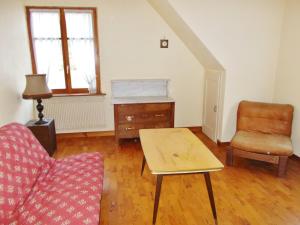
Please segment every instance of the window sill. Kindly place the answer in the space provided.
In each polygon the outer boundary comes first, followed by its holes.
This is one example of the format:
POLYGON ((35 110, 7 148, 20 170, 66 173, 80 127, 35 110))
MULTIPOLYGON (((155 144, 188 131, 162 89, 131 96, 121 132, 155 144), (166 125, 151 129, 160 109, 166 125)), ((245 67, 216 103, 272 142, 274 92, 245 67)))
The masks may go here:
POLYGON ((71 94, 53 94, 53 97, 68 97, 83 96, 104 96, 107 94, 103 93, 92 93, 94 94, 88 93, 73 93, 71 94))

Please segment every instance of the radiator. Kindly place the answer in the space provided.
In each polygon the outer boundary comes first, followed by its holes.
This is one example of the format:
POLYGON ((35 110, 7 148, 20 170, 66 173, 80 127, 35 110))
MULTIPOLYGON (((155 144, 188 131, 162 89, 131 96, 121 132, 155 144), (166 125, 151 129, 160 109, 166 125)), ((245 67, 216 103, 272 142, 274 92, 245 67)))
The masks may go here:
POLYGON ((64 133, 81 132, 94 131, 101 130, 101 128, 105 127, 105 115, 104 100, 103 96, 74 96, 70 97, 56 97, 48 99, 43 99, 44 111, 45 118, 54 118, 57 133, 64 133))

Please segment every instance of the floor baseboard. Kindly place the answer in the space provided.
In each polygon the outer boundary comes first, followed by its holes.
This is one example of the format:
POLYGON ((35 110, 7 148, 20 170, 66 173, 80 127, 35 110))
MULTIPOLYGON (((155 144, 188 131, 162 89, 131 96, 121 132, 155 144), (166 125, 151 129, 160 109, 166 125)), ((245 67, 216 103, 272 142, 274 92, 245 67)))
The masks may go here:
POLYGON ((200 126, 196 126, 194 127, 186 127, 189 129, 193 132, 202 132, 202 127, 200 126))
POLYGON ((230 142, 222 142, 219 140, 217 140, 217 145, 221 147, 225 147, 230 145, 230 142))
POLYGON ((113 131, 97 131, 95 132, 86 132, 70 133, 62 133, 56 134, 56 137, 59 138, 75 138, 92 137, 97 137, 110 136, 114 136, 115 134, 115 132, 113 131))
MULTIPOLYGON (((111 130, 113 131, 101 131, 85 132, 67 133, 60 133, 56 134, 56 136, 58 139, 65 138, 75 138, 92 137, 98 137, 109 136, 113 136, 115 135, 115 131, 111 130)), ((188 128, 193 132, 200 132, 202 131, 202 127, 201 126, 198 126, 194 127, 186 127, 188 128)))
POLYGON ((296 160, 300 160, 300 157, 294 154, 291 156, 291 158, 296 160))

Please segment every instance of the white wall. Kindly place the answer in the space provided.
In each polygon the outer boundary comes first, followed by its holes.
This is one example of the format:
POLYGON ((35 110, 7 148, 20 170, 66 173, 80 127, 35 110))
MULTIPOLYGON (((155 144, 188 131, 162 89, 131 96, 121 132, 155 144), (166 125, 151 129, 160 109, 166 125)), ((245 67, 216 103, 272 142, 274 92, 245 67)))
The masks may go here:
MULTIPOLYGON (((203 68, 189 51, 168 26, 157 14, 145 0, 112 0, 108 1, 100 0, 89 0, 85 1, 75 0, 66 1, 54 0, 23 0, 24 5, 96 6, 98 9, 100 40, 100 53, 102 84, 102 89, 107 95, 104 102, 106 110, 106 125, 98 130, 113 130, 113 113, 110 101, 110 80, 115 79, 140 78, 171 78, 171 94, 176 100, 175 126, 192 126, 201 125, 203 93, 203 68), (165 37, 170 40, 170 49, 159 49, 159 39, 165 37)), ((244 99, 264 101, 271 101, 273 97, 276 66, 280 39, 280 34, 284 9, 284 0, 229 0, 223 5, 217 0, 188 0, 190 1, 168 0, 174 8, 199 37, 224 67, 227 73, 226 80, 223 122, 222 141, 230 140, 235 129, 235 122, 237 105, 240 100, 244 99)), ((1 39, 7 37, 1 44, 1 70, 5 70, 1 75, 1 79, 5 76, 5 84, 1 88, 1 105, 10 102, 1 116, 5 115, 5 121, 12 120, 27 120, 27 109, 19 106, 28 103, 18 98, 25 84, 14 78, 26 73, 25 63, 28 67, 29 54, 25 23, 25 15, 21 15, 21 8, 17 1, 1 1, 1 26, 8 30, 7 36, 2 35, 1 39), (11 60, 6 53, 11 52, 11 60), (16 25, 15 31, 12 24, 16 25), (11 51, 11 46, 16 50, 11 51), (9 60, 13 65, 8 65, 9 60)))
POLYGON ((31 68, 30 57, 27 38, 27 31, 25 25, 24 9, 22 4, 17 0, 1 0, 0 7, 0 28, 1 32, 0 39, 0 111, 0 126, 10 122, 17 122, 24 123, 32 117, 32 100, 23 100, 21 95, 25 87, 25 77, 24 75, 31 72, 31 68))
POLYGON ((218 0, 191 0, 187 1, 177 0, 169 0, 170 3, 178 13, 197 35, 226 70, 226 77, 222 133, 221 141, 229 141, 232 137, 235 131, 236 117, 236 112, 239 101, 244 99, 262 101, 272 101, 275 79, 276 67, 280 41, 280 37, 285 5, 285 0, 227 0, 226 3, 218 0))
POLYGON ((280 54, 278 65, 277 75, 276 86, 274 94, 274 101, 280 103, 288 103, 294 105, 294 116, 293 125, 292 138, 295 154, 300 155, 300 93, 299 89, 300 81, 300 64, 299 62, 300 56, 300 1, 299 0, 288 0, 287 5, 283 27, 280 54))
POLYGON ((207 48, 202 42, 199 36, 196 35, 180 16, 177 12, 168 1, 164 0, 148 0, 149 4, 154 8, 167 23, 172 29, 176 34, 185 44, 198 60, 204 67, 206 69, 215 70, 219 70, 223 71, 224 69, 215 57, 207 48))
MULTIPOLYGON (((167 0, 147 0, 152 7, 153 7, 172 29, 176 34, 185 44, 203 66, 206 72, 205 81, 209 75, 210 71, 218 72, 221 76, 220 77, 220 83, 217 106, 218 105, 217 117, 216 122, 216 127, 212 128, 216 133, 216 138, 211 138, 214 139, 220 140, 222 136, 222 126, 223 112, 224 90, 225 85, 224 84, 226 72, 223 67, 216 58, 202 41, 201 39, 182 18, 179 14, 167 0)), ((211 135, 215 136, 215 134, 208 134, 207 129, 203 129, 203 132, 212 137, 211 135)), ((203 104, 203 117, 205 113, 207 105, 203 104)), ((209 126, 203 122, 202 124, 202 128, 209 126)), ((204 96, 203 101, 205 102, 209 96, 204 96)), ((204 116, 202 121, 205 121, 204 116)))
POLYGON ((113 130, 113 107, 110 102, 111 95, 110 90, 110 83, 112 79, 153 78, 167 78, 171 79, 170 95, 176 100, 175 113, 175 126, 200 126, 202 122, 203 81, 204 73, 202 66, 193 55, 160 17, 145 0, 112 0, 106 1, 102 0, 93 0, 81 1, 77 0, 63 1, 54 0, 50 1, 32 0, 24 0, 24 4, 29 5, 48 5, 71 6, 92 6, 98 8, 100 43, 100 58, 102 90, 106 94, 104 103, 106 107, 106 125, 98 130, 113 130), (169 49, 159 49, 159 42, 164 36, 169 40, 169 49))

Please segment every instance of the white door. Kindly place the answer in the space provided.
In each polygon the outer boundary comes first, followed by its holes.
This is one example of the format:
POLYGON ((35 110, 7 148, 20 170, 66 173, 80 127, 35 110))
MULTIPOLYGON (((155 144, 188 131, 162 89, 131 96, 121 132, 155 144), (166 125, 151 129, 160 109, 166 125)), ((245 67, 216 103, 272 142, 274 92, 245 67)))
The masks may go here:
POLYGON ((207 71, 205 76, 204 97, 204 105, 203 120, 203 124, 202 129, 204 134, 206 134, 209 138, 215 142, 217 142, 218 122, 219 101, 220 91, 220 83, 221 74, 223 74, 219 71, 207 71))

